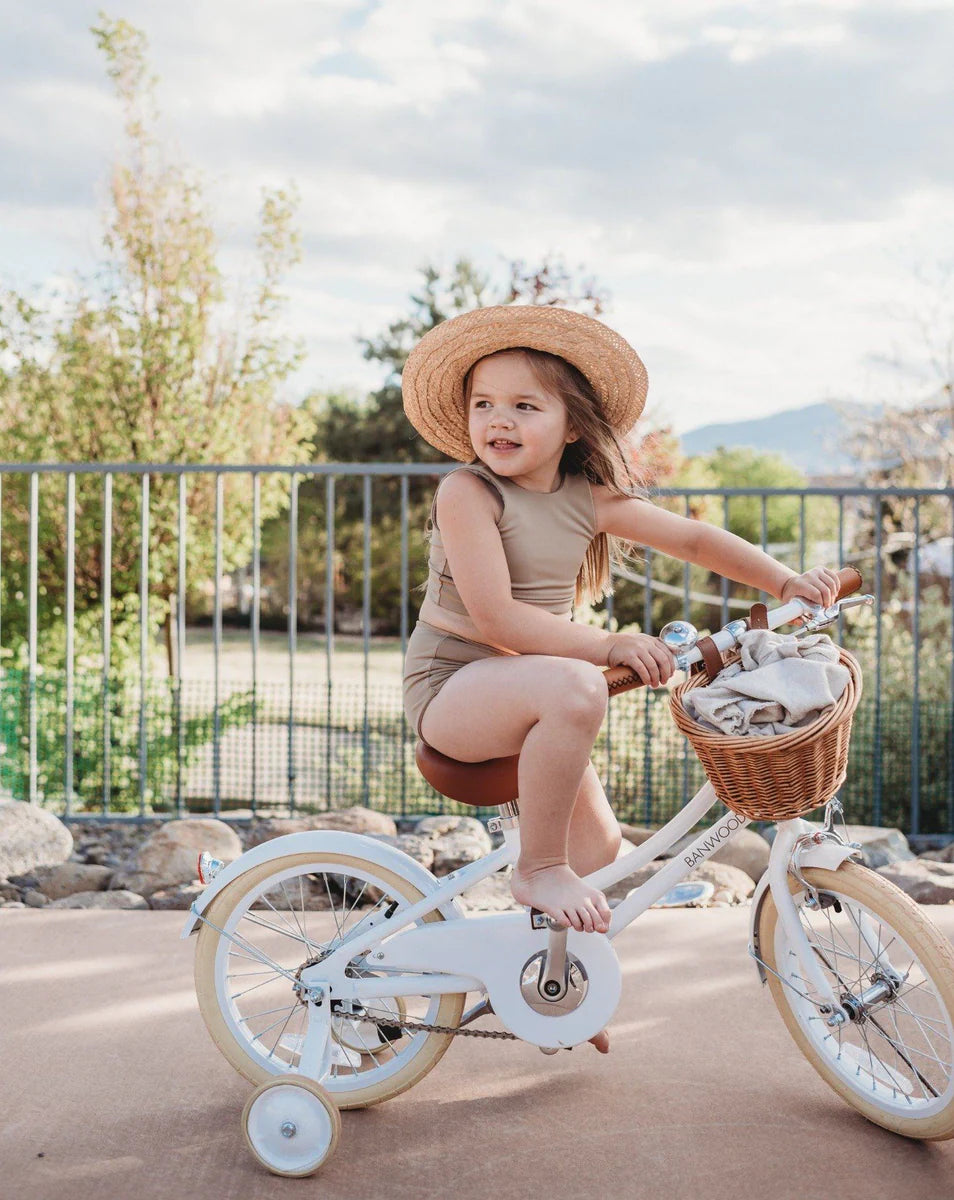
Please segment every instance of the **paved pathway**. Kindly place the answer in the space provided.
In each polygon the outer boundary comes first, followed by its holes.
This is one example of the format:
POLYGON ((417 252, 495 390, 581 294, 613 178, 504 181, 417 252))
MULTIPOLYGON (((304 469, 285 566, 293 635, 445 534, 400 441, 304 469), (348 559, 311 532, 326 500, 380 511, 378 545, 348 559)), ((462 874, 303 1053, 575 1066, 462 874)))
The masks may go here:
MULTIPOLYGON (((245 1149, 239 1119, 249 1087, 219 1055, 198 1014, 192 984, 193 941, 177 940, 183 917, 177 913, 9 912, 0 915, 0 1196, 26 1200, 248 1200, 319 1196, 326 1200, 518 1200, 685 1200, 805 1200, 895 1200, 896 1196, 954 1197, 954 1143, 914 1143, 889 1134, 858 1116, 831 1092, 796 1050, 745 952, 748 909, 650 911, 617 942, 625 970, 623 1000, 612 1027, 613 1052, 605 1058, 586 1046, 548 1058, 526 1045, 460 1040, 426 1079, 400 1098, 363 1112, 345 1113, 339 1151, 318 1175, 304 1180, 279 1180, 260 1169, 245 1149)), ((932 908, 932 916, 954 938, 954 908, 932 908)))

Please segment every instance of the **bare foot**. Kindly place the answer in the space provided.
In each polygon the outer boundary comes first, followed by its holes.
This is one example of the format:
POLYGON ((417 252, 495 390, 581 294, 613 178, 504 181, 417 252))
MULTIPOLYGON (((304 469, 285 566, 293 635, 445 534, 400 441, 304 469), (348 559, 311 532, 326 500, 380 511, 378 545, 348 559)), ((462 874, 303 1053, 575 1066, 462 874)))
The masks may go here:
POLYGON ((608 932, 611 917, 611 911, 602 892, 588 885, 566 864, 551 865, 535 868, 521 868, 519 863, 514 866, 511 878, 511 892, 518 903, 537 908, 558 921, 582 932, 608 932))
POLYGON ((608 1054, 610 1047, 610 1043, 608 1031, 604 1029, 599 1033, 589 1040, 601 1054, 608 1054))

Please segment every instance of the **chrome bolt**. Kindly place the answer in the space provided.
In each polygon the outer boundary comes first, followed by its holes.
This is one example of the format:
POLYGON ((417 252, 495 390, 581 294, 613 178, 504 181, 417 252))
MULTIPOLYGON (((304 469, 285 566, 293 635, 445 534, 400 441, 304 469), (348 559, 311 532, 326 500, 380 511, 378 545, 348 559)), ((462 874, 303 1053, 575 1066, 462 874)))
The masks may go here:
POLYGON ((833 1027, 842 1026, 848 1022, 848 1016, 841 1010, 833 1012, 826 1022, 826 1026, 833 1027))
POLYGON ((284 1138, 289 1138, 294 1137, 297 1132, 297 1127, 292 1121, 286 1121, 281 1126, 281 1132, 284 1138))

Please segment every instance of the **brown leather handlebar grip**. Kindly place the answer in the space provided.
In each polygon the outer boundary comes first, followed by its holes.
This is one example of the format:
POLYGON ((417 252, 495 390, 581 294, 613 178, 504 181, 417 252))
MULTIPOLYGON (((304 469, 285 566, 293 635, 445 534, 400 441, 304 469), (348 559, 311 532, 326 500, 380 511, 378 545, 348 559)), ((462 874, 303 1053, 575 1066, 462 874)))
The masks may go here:
MULTIPOLYGON (((631 667, 624 665, 604 669, 603 673, 611 696, 645 685, 631 667)), ((840 584, 837 599, 842 599, 860 590, 863 583, 862 575, 855 567, 847 566, 836 572, 840 584)))
POLYGON ((837 596, 839 600, 851 595, 860 590, 863 584, 863 579, 861 574, 855 567, 847 566, 836 572, 840 582, 840 587, 837 596))

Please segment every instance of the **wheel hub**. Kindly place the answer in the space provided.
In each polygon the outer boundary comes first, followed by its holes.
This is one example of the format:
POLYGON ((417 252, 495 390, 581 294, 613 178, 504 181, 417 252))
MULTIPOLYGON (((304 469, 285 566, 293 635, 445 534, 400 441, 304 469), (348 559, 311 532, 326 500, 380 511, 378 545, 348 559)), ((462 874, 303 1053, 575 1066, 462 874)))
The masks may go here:
POLYGON ((844 993, 840 998, 840 1002, 852 1022, 863 1023, 870 1011, 893 999, 899 988, 901 981, 882 973, 876 973, 872 978, 872 984, 857 996, 852 993, 844 993))

